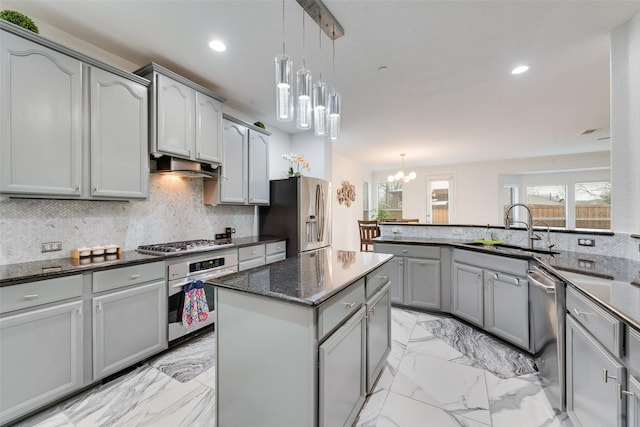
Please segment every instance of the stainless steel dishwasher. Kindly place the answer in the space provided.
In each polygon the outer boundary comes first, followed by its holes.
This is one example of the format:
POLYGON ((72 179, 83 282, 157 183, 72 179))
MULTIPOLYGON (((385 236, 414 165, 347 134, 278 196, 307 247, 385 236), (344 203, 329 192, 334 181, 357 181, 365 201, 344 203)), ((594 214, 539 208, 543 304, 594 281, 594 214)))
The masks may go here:
POLYGON ((530 320, 533 350, 538 368, 543 389, 555 411, 566 412, 565 371, 565 313, 566 283, 552 273, 532 265, 528 273, 530 309, 530 320))

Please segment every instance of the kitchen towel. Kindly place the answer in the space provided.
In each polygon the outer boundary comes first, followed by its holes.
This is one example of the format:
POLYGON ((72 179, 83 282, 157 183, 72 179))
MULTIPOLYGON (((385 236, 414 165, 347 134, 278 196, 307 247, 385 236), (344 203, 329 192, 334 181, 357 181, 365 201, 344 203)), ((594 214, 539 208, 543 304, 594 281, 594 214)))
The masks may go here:
POLYGON ((206 321, 209 315, 209 310, 204 289, 204 283, 199 280, 197 281, 193 281, 183 287, 185 297, 184 300, 182 319, 183 326, 187 328, 193 324, 206 321))

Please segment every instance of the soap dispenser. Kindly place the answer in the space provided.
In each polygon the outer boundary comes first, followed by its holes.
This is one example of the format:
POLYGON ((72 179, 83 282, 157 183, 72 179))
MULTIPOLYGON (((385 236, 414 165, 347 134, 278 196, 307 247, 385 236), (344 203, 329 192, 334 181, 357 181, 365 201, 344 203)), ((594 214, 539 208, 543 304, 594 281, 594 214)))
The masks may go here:
POLYGON ((489 227, 489 225, 488 223, 484 234, 483 240, 488 241, 492 241, 493 239, 493 234, 489 227))

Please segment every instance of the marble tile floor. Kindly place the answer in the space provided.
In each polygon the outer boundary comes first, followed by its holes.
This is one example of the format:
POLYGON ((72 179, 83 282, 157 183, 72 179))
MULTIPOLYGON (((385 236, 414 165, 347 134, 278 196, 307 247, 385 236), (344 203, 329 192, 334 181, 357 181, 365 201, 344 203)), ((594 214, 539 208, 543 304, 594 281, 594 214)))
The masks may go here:
MULTIPOLYGON (((480 427, 493 426, 544 427, 571 427, 564 415, 556 416, 542 391, 531 359, 494 339, 450 318, 393 308, 392 313, 392 349, 385 368, 372 394, 367 400, 356 423, 356 427, 440 427, 457 426, 480 427)), ((197 338, 104 385, 98 386, 69 399, 18 424, 22 427, 147 426, 213 426, 215 418, 215 369, 213 355, 214 337, 212 333, 197 338)))

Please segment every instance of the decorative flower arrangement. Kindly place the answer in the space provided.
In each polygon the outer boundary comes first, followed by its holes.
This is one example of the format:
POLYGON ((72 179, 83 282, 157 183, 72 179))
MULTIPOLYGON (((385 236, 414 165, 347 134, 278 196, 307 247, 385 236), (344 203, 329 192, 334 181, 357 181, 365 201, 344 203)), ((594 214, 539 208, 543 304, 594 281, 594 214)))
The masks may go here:
POLYGON ((356 196, 355 185, 351 185, 349 181, 343 181, 341 187, 337 191, 337 199, 340 204, 346 204, 347 207, 350 207, 352 202, 355 202, 356 196))
POLYGON ((309 162, 304 159, 304 156, 293 153, 283 154, 282 157, 284 160, 288 161, 288 168, 287 173, 289 177, 298 176, 303 176, 299 169, 302 169, 310 170, 309 162))

